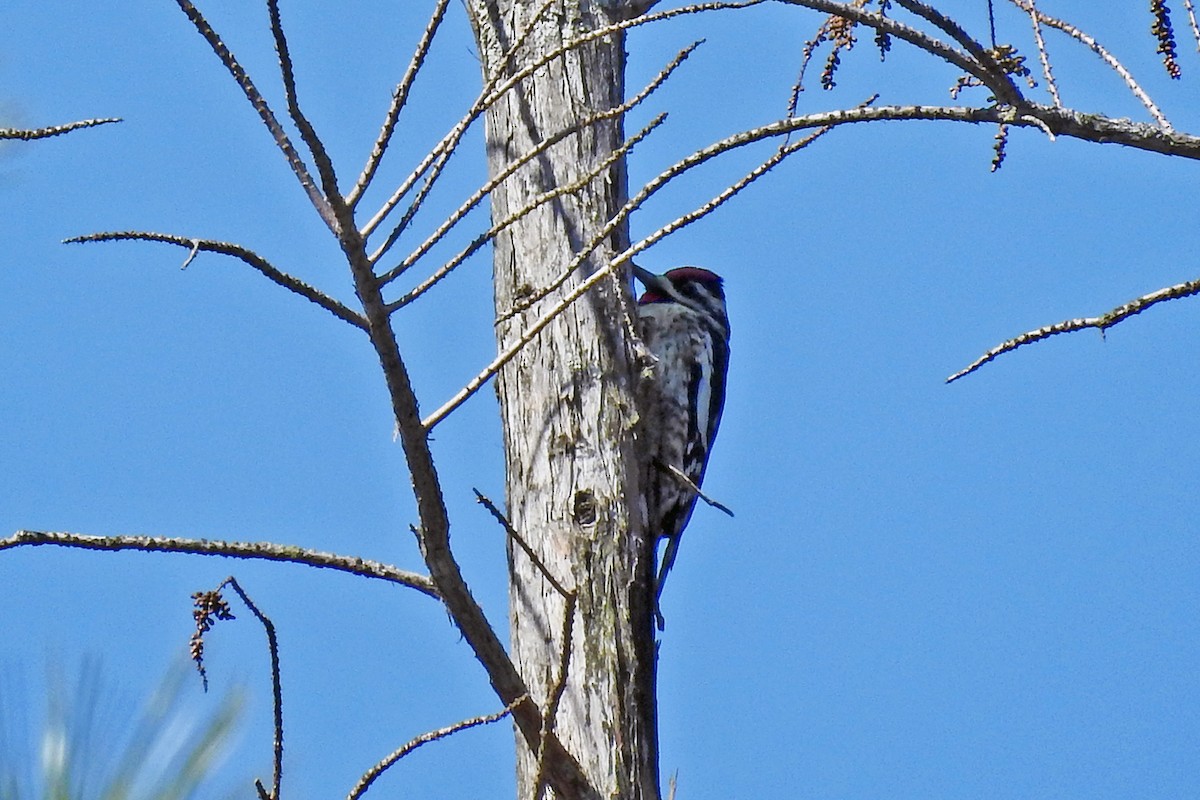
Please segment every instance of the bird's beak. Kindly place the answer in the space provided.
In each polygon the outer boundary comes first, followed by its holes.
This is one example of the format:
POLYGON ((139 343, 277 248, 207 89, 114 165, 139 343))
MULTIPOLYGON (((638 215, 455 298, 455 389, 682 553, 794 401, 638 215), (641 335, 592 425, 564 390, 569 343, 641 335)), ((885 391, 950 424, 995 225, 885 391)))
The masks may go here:
POLYGON ((634 276, 649 290, 656 290, 665 294, 664 290, 665 282, 662 276, 654 274, 643 268, 634 264, 632 268, 634 276))

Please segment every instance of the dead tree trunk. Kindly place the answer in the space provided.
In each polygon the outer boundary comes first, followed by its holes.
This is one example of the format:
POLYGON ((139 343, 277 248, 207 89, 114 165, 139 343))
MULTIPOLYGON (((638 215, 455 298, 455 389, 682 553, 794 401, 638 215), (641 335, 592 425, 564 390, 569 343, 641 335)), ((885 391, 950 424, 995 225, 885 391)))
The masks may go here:
MULTIPOLYGON (((580 763, 597 797, 656 800, 658 794, 653 641, 648 591, 652 554, 646 540, 634 436, 636 374, 628 345, 629 296, 622 284, 623 268, 568 308, 501 371, 498 380, 506 450, 508 514, 522 542, 509 542, 512 657, 547 718, 545 726, 580 763)), ((566 292, 625 248, 628 238, 623 223, 604 236, 603 228, 627 199, 623 160, 604 166, 623 142, 623 121, 617 116, 583 126, 516 171, 492 193, 493 224, 519 216, 493 243, 498 344, 505 349, 566 292), (508 316, 555 282, 581 253, 599 242, 563 286, 515 316, 508 316), (578 182, 584 185, 521 215, 539 196, 578 182)), ((623 103, 624 37, 619 32, 563 51, 521 81, 487 110, 487 141, 490 170, 493 176, 549 138, 623 103)), ((566 0, 548 5, 541 0, 477 0, 470 5, 486 80, 515 73, 614 20, 595 0, 566 0)), ((518 734, 518 798, 534 798, 540 781, 537 750, 518 734)))

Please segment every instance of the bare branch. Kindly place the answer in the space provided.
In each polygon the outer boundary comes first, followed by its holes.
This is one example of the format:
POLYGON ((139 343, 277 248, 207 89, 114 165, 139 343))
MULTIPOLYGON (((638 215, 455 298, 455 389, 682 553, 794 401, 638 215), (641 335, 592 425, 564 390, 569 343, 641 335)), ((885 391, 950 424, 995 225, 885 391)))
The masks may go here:
MULTIPOLYGON (((408 208, 387 239, 372 258, 372 263, 390 248, 411 222, 438 181, 444 168, 457 149, 462 137, 474 122, 502 93, 497 94, 489 99, 489 94, 502 79, 504 71, 498 71, 486 83, 479 97, 467 113, 433 149, 389 200, 392 209, 411 188, 420 177, 427 172, 424 183, 410 203, 408 208)), ((503 55, 503 62, 509 62, 522 47, 536 28, 539 20, 554 4, 555 0, 543 0, 526 25, 503 55)), ((390 211, 386 203, 386 211, 382 210, 361 230, 365 239, 390 211)))
MULTIPOLYGON (((1200 138, 1124 120, 1115 120, 1031 103, 1022 109, 919 106, 862 107, 789 118, 737 134, 698 151, 667 171, 676 175, 720 154, 760 140, 809 128, 830 128, 838 125, 881 120, 936 120, 1038 127, 1059 135, 1065 135, 1096 142, 1118 143, 1149 151, 1200 159, 1200 138)), ((593 273, 546 312, 449 400, 422 420, 422 426, 429 431, 478 390, 559 314, 612 271, 620 259, 627 258, 632 249, 593 273)), ((615 216, 599 235, 604 236, 652 193, 663 185, 664 181, 649 184, 615 216)), ((564 272, 569 275, 591 253, 587 247, 564 272)))
MULTIPOLYGON (((831 130, 833 126, 826 126, 797 142, 785 144, 764 162, 700 207, 672 221, 641 240, 617 257, 617 261, 623 261, 648 248, 663 238, 710 214, 760 177, 764 175, 793 153, 806 147, 818 138, 831 130)), ((657 177, 643 189, 635 199, 639 207, 654 193, 672 179, 702 162, 691 163, 689 159, 685 159, 657 177)))
POLYGON ((268 104, 243 68, 202 14, 190 0, 175 0, 179 6, 213 50, 227 70, 234 78, 268 130, 315 208, 331 231, 338 234, 338 223, 332 207, 313 180, 306 166, 268 104))
POLYGON ((280 794, 283 754, 283 737, 282 692, 278 641, 275 627, 272 621, 262 613, 232 575, 221 584, 231 586, 262 625, 267 636, 271 665, 273 704, 274 739, 273 746, 273 772, 272 789, 268 796, 272 800, 280 800, 280 794))
POLYGON ((527 344, 531 341, 553 320, 581 296, 614 271, 615 263, 610 262, 594 272, 540 317, 492 361, 488 366, 472 379, 449 400, 421 421, 423 428, 428 432, 476 392, 527 344))
POLYGON ((1045 25, 1058 29, 1088 47, 1116 72, 1126 84, 1129 89, 1148 111, 1161 129, 1169 132, 1173 130, 1170 123, 1121 62, 1110 53, 1090 35, 1064 21, 1045 14, 1035 7, 1033 0, 1009 0, 1015 5, 1045 25))
POLYGON ((931 6, 918 0, 895 0, 898 4, 910 12, 927 20, 952 37, 964 47, 968 54, 984 67, 990 78, 984 82, 993 92, 998 101, 1006 105, 1016 106, 1024 103, 1024 99, 1019 89, 991 53, 965 31, 959 24, 931 6))
POLYGON ((407 102, 409 93, 417 75, 422 67, 434 37, 443 19, 449 0, 438 0, 410 62, 405 74, 395 90, 381 130, 366 164, 355 184, 346 197, 346 202, 351 208, 355 206, 372 180, 390 142, 400 114, 407 102))
MULTIPOLYGON (((456 147, 472 124, 508 91, 537 70, 566 53, 587 43, 630 28, 679 16, 720 10, 741 9, 761 4, 767 0, 737 0, 732 2, 706 2, 649 14, 593 30, 550 51, 506 78, 499 73, 491 78, 472 107, 429 152, 369 221, 360 228, 364 237, 370 235, 395 208, 427 171, 441 164, 456 147)), ((410 219, 416 208, 412 205, 405 216, 410 219)))
POLYGON ((372 579, 381 580, 414 589, 434 599, 441 598, 429 577, 399 569, 376 561, 268 542, 246 542, 200 539, 122 535, 101 536, 61 532, 21 530, 8 538, 0 539, 0 551, 17 547, 46 545, 106 551, 133 550, 147 552, 169 552, 293 563, 315 568, 324 568, 372 579))
POLYGON ((189 249, 189 255, 183 266, 189 265, 197 251, 217 253, 239 259, 275 283, 323 308, 342 320, 358 328, 367 330, 367 323, 363 316, 312 286, 278 269, 253 251, 232 243, 151 232, 126 231, 98 233, 66 239, 63 243, 79 243, 121 241, 146 241, 170 244, 189 249))
MULTIPOLYGON (((553 282, 534 293, 523 302, 501 315, 496 322, 503 322, 528 309, 562 286, 589 255, 618 225, 673 179, 725 151, 709 152, 707 148, 680 161, 651 180, 615 214, 588 246, 583 248, 553 282)), ((665 237, 711 213, 797 150, 804 148, 832 128, 827 126, 798 142, 785 144, 765 162, 728 187, 707 203, 667 224, 635 244, 613 259, 617 264, 623 262, 665 237)), ((874 97, 866 102, 873 102, 874 97)))
MULTIPOLYGON (((360 229, 364 238, 368 237, 408 193, 420 178, 428 173, 424 184, 412 201, 400 222, 395 226, 387 245, 377 251, 376 259, 406 229, 435 185, 445 165, 456 150, 463 136, 484 111, 504 93, 492 94, 503 78, 503 71, 498 71, 485 84, 476 100, 466 113, 428 153, 375 215, 360 229)), ((534 13, 525 29, 519 34, 503 56, 505 64, 512 59, 535 29, 539 19, 553 4, 553 0, 545 0, 534 13)))
POLYGON ((635 135, 627 140, 585 174, 575 180, 533 197, 526 205, 478 236, 468 246, 419 285, 388 306, 389 313, 411 303, 427 291, 501 232, 541 206, 558 198, 579 191, 608 170, 651 132, 665 121, 666 113, 659 115, 635 135))
POLYGON ((120 118, 101 118, 78 121, 65 124, 34 129, 0 128, 0 140, 15 140, 28 141, 49 138, 65 134, 75 130, 94 127, 124 121, 120 118))
MULTIPOLYGON (((500 173, 485 183, 439 226, 432 234, 397 265, 380 276, 381 284, 389 283, 406 272, 487 196, 495 187, 525 164, 541 155, 552 146, 590 126, 618 115, 620 109, 614 109, 584 119, 543 140, 535 147, 511 163, 500 173)), ((373 262, 384 255, 395 243, 404 229, 399 224, 371 256, 373 262)), ((455 264, 435 273, 435 277, 426 282, 430 287, 462 261, 457 259, 455 264)), ((421 292, 413 291, 414 298, 429 287, 422 283, 421 292)), ((490 240, 495 234, 491 233, 480 244, 490 240)), ((411 301, 407 300, 403 303, 396 303, 397 307, 411 301)), ((471 247, 471 253, 479 248, 471 247)))
POLYGON ((324 195, 331 202, 336 198, 340 198, 335 169, 329 156, 315 129, 300 107, 297 94, 293 65, 279 10, 279 0, 267 0, 271 30, 279 63, 281 76, 284 86, 288 111, 311 155, 321 178, 324 195))
MULTIPOLYGON (((828 0, 779 0, 784 3, 808 8, 848 19, 854 22, 866 25, 884 34, 901 39, 958 67, 992 89, 997 77, 969 55, 910 26, 878 13, 867 11, 856 5, 828 0)), ((1000 97, 1004 94, 1000 90, 996 97, 1000 97)))
POLYGON ((513 712, 514 708, 528 698, 521 696, 500 711, 489 715, 474 717, 437 730, 425 733, 411 740, 390 754, 366 772, 347 796, 347 800, 358 800, 381 774, 414 750, 425 744, 438 740, 467 729, 496 722, 504 718, 513 712))
MULTIPOLYGON (((883 33, 900 38, 960 68, 991 87, 996 77, 988 67, 975 61, 969 54, 962 53, 910 27, 879 14, 866 11, 854 5, 825 0, 780 0, 783 2, 833 14, 870 26, 883 33)), ((1088 47, 1105 61, 1124 81, 1129 89, 1144 106, 1161 129, 1169 132, 1173 129, 1166 118, 1123 65, 1092 37, 1067 22, 1050 16, 1037 9, 1033 0, 1008 0, 1042 23, 1060 30, 1088 47)), ((917 4, 909 0, 908 4, 915 8, 917 4)), ((997 97, 1003 100, 1004 96, 998 93, 997 97)))
MULTIPOLYGON (((575 301, 632 255, 671 232, 709 213, 793 152, 806 146, 824 131, 802 141, 787 145, 764 163, 702 208, 673 222, 642 242, 618 256, 593 273, 543 314, 486 367, 444 404, 421 421, 429 431, 475 393, 544 328, 575 301)), ((661 181, 649 184, 623 207, 596 235, 588 246, 583 248, 549 289, 543 289, 538 294, 539 299, 560 286, 605 238, 633 211, 670 179, 660 175, 661 181)), ((699 162, 691 163, 675 172, 668 171, 673 176, 717 154, 713 153, 699 162)), ((511 317, 514 312, 508 312, 503 318, 511 317)))
POLYGON ((876 106, 837 110, 789 118, 738 133, 696 152, 689 159, 707 160, 721 153, 761 140, 803 129, 888 120, 896 121, 933 120, 1035 127, 1058 136, 1068 136, 1091 142, 1118 144, 1141 150, 1200 160, 1200 137, 1124 119, 1116 119, 1038 104, 1029 104, 1019 109, 1003 107, 909 106, 876 106))
POLYGON ((1091 328, 1098 329, 1102 334, 1109 328, 1161 302, 1200 294, 1200 278, 1161 289, 1134 299, 1099 316, 1067 320, 1024 333, 993 348, 965 368, 947 378, 945 382, 950 383, 973 372, 1002 354, 1055 335, 1091 328))
MULTIPOLYGON (((380 280, 384 283, 392 281, 418 261, 497 186, 523 166, 568 137, 601 122, 621 116, 639 105, 667 80, 674 71, 702 42, 698 41, 680 51, 642 91, 623 104, 587 117, 544 139, 535 147, 510 163, 499 173, 491 178, 442 223, 431 235, 396 267, 381 276, 380 280)), ((398 225, 382 245, 371 256, 372 263, 382 256, 394 243, 403 229, 398 225)))

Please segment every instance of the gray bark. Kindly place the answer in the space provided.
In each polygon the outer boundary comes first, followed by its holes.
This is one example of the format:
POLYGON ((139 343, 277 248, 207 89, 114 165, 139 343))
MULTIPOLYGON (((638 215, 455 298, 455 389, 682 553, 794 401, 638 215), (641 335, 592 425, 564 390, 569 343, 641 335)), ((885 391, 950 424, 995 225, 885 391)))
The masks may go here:
MULTIPOLYGON (((506 448, 508 514, 515 528, 542 565, 510 542, 510 617, 512 658, 539 707, 551 715, 553 733, 579 764, 593 791, 578 796, 651 800, 658 797, 653 645, 649 588, 653 554, 647 539, 634 434, 637 374, 625 330, 630 308, 622 271, 567 309, 497 376, 506 448)), ((541 67, 487 111, 487 158, 493 175, 548 137, 623 101, 624 39, 619 33, 581 46, 541 67)), ((495 303, 500 318, 539 289, 550 285, 626 201, 624 163, 618 162, 580 191, 541 206, 497 237, 494 246, 495 303)), ((592 0, 564 0, 534 19, 540 0, 478 0, 470 5, 486 78, 512 72, 585 33, 615 21, 611 11, 592 0), (503 55, 531 23, 535 30, 511 59, 503 55)), ((493 222, 506 219, 538 195, 584 176, 622 143, 624 126, 619 118, 590 126, 562 141, 503 182, 492 194, 493 222)), ((539 782, 538 746, 518 731, 518 798, 533 798, 539 782)), ((565 286, 566 291, 628 244, 623 225, 607 237, 565 286)), ((503 349, 560 296, 561 290, 497 327, 498 344, 503 349)))

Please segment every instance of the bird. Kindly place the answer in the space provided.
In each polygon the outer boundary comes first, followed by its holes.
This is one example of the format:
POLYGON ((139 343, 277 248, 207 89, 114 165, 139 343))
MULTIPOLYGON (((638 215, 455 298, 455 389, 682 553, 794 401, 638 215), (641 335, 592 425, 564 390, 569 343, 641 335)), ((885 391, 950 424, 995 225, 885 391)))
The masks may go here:
POLYGON ((643 405, 640 437, 649 465, 645 491, 650 528, 657 542, 666 541, 655 584, 656 618, 660 631, 665 622, 658 608, 666 578, 675 561, 682 533, 691 518, 723 412, 729 353, 730 330, 722 278, 707 269, 693 266, 677 267, 659 276, 635 264, 632 272, 646 289, 637 302, 638 334, 655 360, 643 405))

